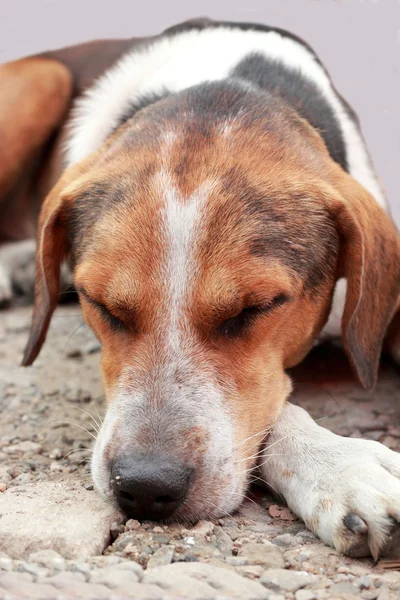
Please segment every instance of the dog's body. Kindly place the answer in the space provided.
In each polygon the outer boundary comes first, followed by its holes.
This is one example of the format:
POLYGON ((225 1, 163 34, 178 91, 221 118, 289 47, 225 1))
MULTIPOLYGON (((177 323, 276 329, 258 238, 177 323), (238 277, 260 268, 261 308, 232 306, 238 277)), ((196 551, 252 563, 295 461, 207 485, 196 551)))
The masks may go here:
MULTIPOLYGON (((52 72, 50 91, 35 89, 36 108, 46 105, 49 111, 32 126, 35 144, 18 143, 22 134, 4 122, 0 101, 0 129, 6 127, 16 152, 0 180, 5 198, 13 199, 15 209, 9 210, 8 238, 17 238, 16 215, 27 215, 25 197, 34 186, 40 198, 51 189, 40 216, 35 312, 23 364, 30 364, 38 354, 58 298, 60 261, 69 254, 85 317, 103 344, 102 368, 109 408, 94 449, 93 478, 99 491, 113 497, 129 514, 192 519, 229 513, 241 502, 252 468, 258 463, 263 476, 318 536, 343 551, 377 556, 390 535, 392 519, 400 518, 400 456, 373 442, 341 438, 317 426, 303 410, 286 402, 292 386, 284 370, 302 360, 322 331, 338 335, 342 319, 345 347, 362 383, 369 388, 374 383, 384 335, 392 319, 388 347, 394 356, 399 349, 399 330, 395 315, 400 293, 399 241, 353 111, 335 90, 322 64, 306 44, 289 33, 257 25, 216 23, 204 20, 182 24, 155 38, 97 45, 96 61, 88 47, 50 53, 3 72, 3 77, 14 77, 17 69, 25 71, 17 80, 26 82, 32 70, 52 72), (53 134, 52 141, 23 184, 22 166, 30 163, 53 134), (67 127, 60 127, 73 96, 79 96, 67 127), (335 285, 340 278, 334 305, 330 312, 335 285)), ((31 219, 26 218, 20 237, 25 237, 31 219)))

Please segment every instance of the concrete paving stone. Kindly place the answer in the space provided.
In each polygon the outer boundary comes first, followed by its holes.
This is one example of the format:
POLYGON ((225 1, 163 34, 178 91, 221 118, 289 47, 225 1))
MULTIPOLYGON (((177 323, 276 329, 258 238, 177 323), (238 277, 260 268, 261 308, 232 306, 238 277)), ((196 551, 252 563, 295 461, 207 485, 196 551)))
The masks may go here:
MULTIPOLYGON (((152 584, 161 588, 169 596, 176 596, 196 600, 214 600, 217 595, 216 590, 206 582, 198 581, 187 575, 170 572, 166 573, 157 573, 158 569, 153 569, 144 575, 144 584, 152 584)), ((160 569, 165 569, 171 567, 172 565, 165 567, 160 567, 160 569)))
POLYGON ((65 558, 81 558, 102 553, 110 541, 110 524, 121 516, 94 491, 88 491, 77 482, 68 486, 63 483, 39 482, 10 488, 0 496, 0 511, 2 515, 0 531, 0 547, 7 547, 8 555, 13 558, 24 559, 31 554, 40 550, 53 549, 65 558))
POLYGON ((131 583, 125 586, 123 585, 117 587, 116 589, 112 590, 112 596, 110 596, 110 600, 117 600, 118 595, 121 599, 131 598, 138 600, 165 600, 165 591, 161 587, 151 584, 135 583, 131 583))
POLYGON ((71 572, 65 571, 67 572, 61 572, 51 577, 47 578, 48 579, 44 581, 58 589, 68 588, 71 584, 82 583, 87 582, 84 574, 77 572, 71 572))
POLYGON ((226 597, 256 600, 267 600, 268 590, 258 583, 245 578, 230 570, 202 563, 175 563, 170 565, 146 571, 143 579, 144 583, 153 583, 158 585, 170 594, 180 594, 184 597, 197 598, 205 598, 226 597))
POLYGON ((43 600, 55 600, 58 591, 52 586, 45 583, 34 583, 25 579, 20 573, 8 573, 0 576, 0 586, 8 592, 24 598, 29 598, 43 600))
POLYGON ((30 573, 24 572, 0 572, 0 584, 7 588, 8 582, 12 583, 17 580, 26 582, 30 582, 30 583, 34 581, 34 577, 30 573), (4 586, 3 584, 4 581, 4 586))
POLYGON ((57 595, 56 600, 58 600, 58 597, 63 597, 79 599, 102 600, 104 599, 109 600, 110 596, 110 591, 107 587, 102 585, 92 584, 80 582, 75 582, 66 587, 61 590, 57 590, 57 595))
POLYGON ((114 565, 114 568, 118 570, 125 570, 134 572, 138 577, 140 581, 143 577, 144 572, 142 566, 136 562, 131 560, 126 560, 122 559, 122 561, 116 565, 114 565))
POLYGON ((91 573, 90 583, 102 584, 112 589, 123 586, 128 586, 132 583, 139 583, 139 576, 133 570, 119 569, 112 567, 96 570, 91 573))
POLYGON ((30 554, 28 560, 33 563, 46 568, 59 571, 65 569, 65 561, 63 557, 58 553, 52 549, 45 550, 41 550, 30 554))
POLYGON ((265 543, 247 543, 243 545, 238 552, 238 557, 246 559, 246 564, 261 565, 276 568, 284 568, 284 559, 281 551, 279 547, 270 542, 265 543))

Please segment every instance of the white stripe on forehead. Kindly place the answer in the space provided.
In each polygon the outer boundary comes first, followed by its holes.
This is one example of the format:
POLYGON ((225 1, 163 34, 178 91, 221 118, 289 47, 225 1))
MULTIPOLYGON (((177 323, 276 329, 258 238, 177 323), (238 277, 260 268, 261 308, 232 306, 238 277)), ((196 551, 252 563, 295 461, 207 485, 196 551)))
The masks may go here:
POLYGON ((157 176, 166 202, 164 217, 165 231, 167 242, 167 254, 165 268, 165 284, 168 291, 166 295, 170 312, 170 326, 172 330, 178 331, 180 318, 182 313, 182 306, 187 295, 197 269, 195 258, 196 239, 198 239, 202 221, 202 216, 204 204, 213 186, 213 182, 209 180, 204 181, 188 198, 184 198, 181 193, 173 183, 171 178, 167 171, 163 171, 157 176))

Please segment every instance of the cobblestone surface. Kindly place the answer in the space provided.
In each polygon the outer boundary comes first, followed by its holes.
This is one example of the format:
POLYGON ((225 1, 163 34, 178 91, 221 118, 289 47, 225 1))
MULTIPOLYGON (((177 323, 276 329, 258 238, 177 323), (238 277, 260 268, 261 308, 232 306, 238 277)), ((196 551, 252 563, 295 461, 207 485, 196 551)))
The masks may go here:
MULTIPOLYGON (((66 598, 144 598, 166 600, 170 598, 248 598, 272 600, 329 600, 333 599, 400 600, 400 563, 381 562, 373 566, 372 561, 346 558, 319 542, 289 510, 259 488, 253 488, 237 514, 213 522, 203 521, 190 528, 177 524, 169 526, 132 520, 124 523, 111 511, 94 526, 83 526, 94 522, 103 508, 92 486, 86 462, 97 424, 104 412, 104 401, 99 374, 99 349, 91 334, 82 323, 78 306, 58 308, 43 353, 32 368, 22 369, 18 367, 28 330, 30 310, 21 307, 0 314, 0 515, 10 514, 2 508, 34 491, 37 506, 46 501, 43 490, 54 490, 46 511, 28 510, 12 519, 0 517, 0 599, 29 598, 62 600, 66 598), (63 502, 70 506, 72 518, 79 536, 71 554, 61 542, 62 520, 68 516, 68 510, 56 512, 63 502), (73 512, 79 504, 79 514, 73 512)), ((389 363, 382 365, 379 383, 373 394, 363 391, 354 379, 339 349, 331 347, 320 349, 292 374, 296 390, 294 398, 325 426, 340 434, 377 440, 396 450, 400 450, 400 376, 389 363)))

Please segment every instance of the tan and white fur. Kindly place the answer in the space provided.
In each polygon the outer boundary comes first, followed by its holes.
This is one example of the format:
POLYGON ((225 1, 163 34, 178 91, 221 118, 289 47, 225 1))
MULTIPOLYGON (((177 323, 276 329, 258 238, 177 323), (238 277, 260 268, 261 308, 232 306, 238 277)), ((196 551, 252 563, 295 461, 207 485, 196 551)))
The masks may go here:
MULTIPOLYGON (((233 511, 243 499, 252 469, 259 468, 263 480, 284 497, 290 507, 322 539, 344 553, 377 556, 390 538, 394 521, 400 520, 400 455, 372 441, 342 438, 317 425, 304 410, 287 402, 292 388, 286 369, 298 363, 322 335, 343 335, 345 348, 363 386, 373 387, 385 333, 396 312, 400 292, 399 241, 354 114, 337 93, 324 67, 306 44, 282 31, 204 21, 181 27, 123 50, 78 97, 71 110, 60 98, 53 111, 68 121, 61 128, 40 187, 48 193, 39 218, 36 295, 32 329, 23 364, 31 364, 39 351, 58 297, 60 262, 69 256, 85 319, 103 344, 102 373, 109 407, 94 447, 92 472, 96 487, 105 497, 119 500, 119 460, 143 461, 143 455, 156 452, 190 468, 190 485, 171 516, 183 520, 216 517, 233 511), (332 139, 292 107, 289 96, 261 84, 263 66, 276 76, 293 77, 314 90, 332 124, 332 139)), ((42 60, 65 65, 56 73, 67 96, 76 73, 62 53, 42 60)), ((394 355, 399 349, 397 328, 387 343, 394 355)))

